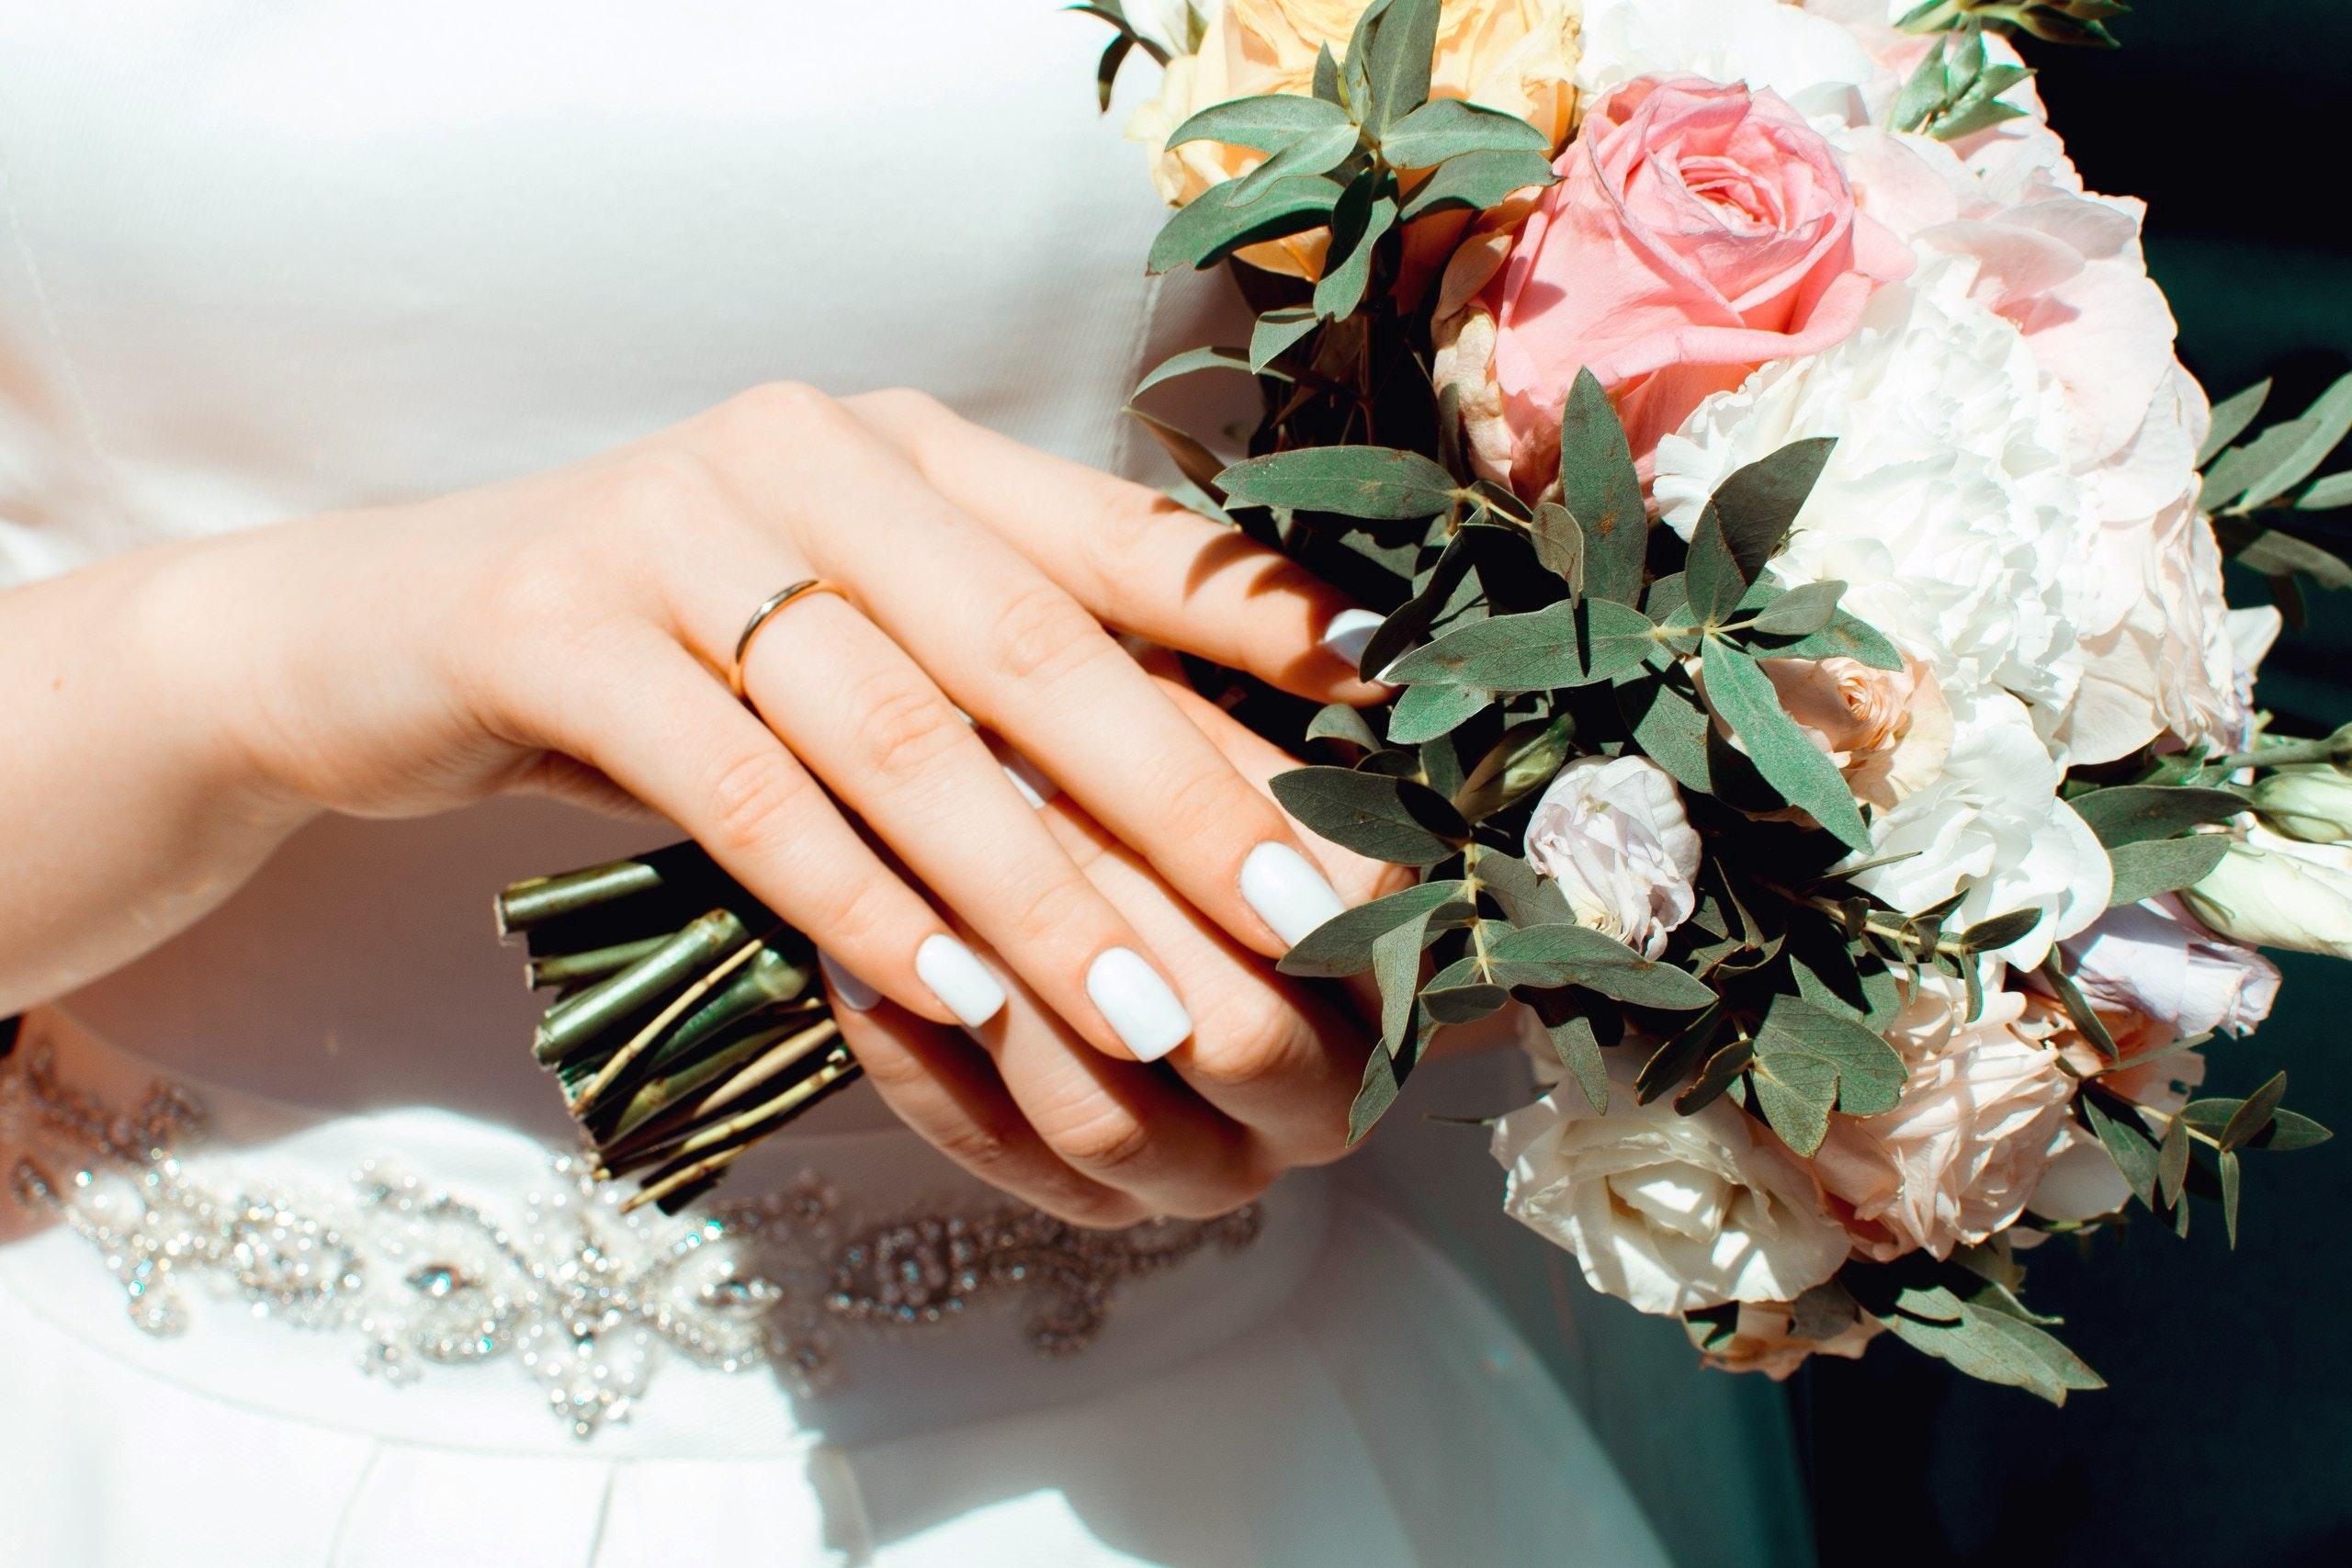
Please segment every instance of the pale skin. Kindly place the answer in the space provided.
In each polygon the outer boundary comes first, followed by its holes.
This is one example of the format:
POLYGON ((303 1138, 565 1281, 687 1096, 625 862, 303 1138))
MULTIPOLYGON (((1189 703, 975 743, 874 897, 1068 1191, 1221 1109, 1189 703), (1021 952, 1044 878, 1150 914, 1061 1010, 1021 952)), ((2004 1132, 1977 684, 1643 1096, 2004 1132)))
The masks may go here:
POLYGON ((1137 486, 1023 447, 909 391, 843 399, 781 385, 757 389, 640 443, 560 470, 413 504, 311 518, 135 555, 0 594, 0 1016, 54 997, 150 949, 223 899, 294 829, 321 812, 407 818, 522 790, 665 816, 881 998, 870 1008, 836 1007, 847 1040, 894 1111, 953 1159, 1023 1201, 1088 1225, 1225 1212, 1258 1194, 1283 1168, 1337 1157, 1368 1040, 1352 1015, 1274 972, 1285 945, 1241 867, 1264 844, 1296 852, 1350 906, 1393 888, 1403 877, 1297 831, 1265 788, 1291 761, 1114 638, 1120 631, 1245 670, 1309 699, 1364 703, 1382 694, 1321 640, 1348 604, 1299 569, 1137 486), (1086 982, 1102 954, 1124 948, 1168 985, 1190 1030, 1161 1066, 1146 1065, 1086 982), (744 618, 767 592, 809 577, 840 585, 787 604, 752 641, 740 704, 724 681, 744 618), (936 989, 917 956, 942 937, 978 955, 988 980, 936 989), (1059 786, 1040 809, 1009 780, 983 729, 1059 786))

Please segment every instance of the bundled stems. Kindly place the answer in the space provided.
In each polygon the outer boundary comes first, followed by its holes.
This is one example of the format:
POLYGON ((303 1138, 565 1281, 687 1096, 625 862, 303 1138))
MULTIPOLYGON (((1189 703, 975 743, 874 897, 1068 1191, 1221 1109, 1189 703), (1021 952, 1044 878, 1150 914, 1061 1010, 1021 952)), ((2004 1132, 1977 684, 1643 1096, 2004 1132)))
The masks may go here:
POLYGON ((569 1107, 594 1152, 600 1179, 645 1172, 628 1208, 654 1202, 669 1213, 706 1190, 743 1153, 860 1076, 820 987, 814 950, 689 843, 646 855, 513 885, 496 901, 499 931, 530 944, 525 976, 533 988, 557 992, 536 1032, 535 1056, 563 1080, 569 1107))

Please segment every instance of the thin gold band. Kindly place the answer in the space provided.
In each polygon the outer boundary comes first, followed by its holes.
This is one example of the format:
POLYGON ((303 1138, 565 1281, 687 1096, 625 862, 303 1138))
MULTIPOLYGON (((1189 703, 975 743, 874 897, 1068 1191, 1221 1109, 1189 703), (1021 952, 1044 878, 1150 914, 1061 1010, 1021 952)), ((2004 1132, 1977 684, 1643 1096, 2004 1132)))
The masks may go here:
POLYGON ((728 675, 729 688, 739 701, 745 697, 744 670, 747 654, 756 635, 777 613, 795 601, 810 593, 828 592, 842 597, 842 591, 835 585, 822 579, 808 579, 793 583, 767 598, 752 614, 739 637, 728 675))

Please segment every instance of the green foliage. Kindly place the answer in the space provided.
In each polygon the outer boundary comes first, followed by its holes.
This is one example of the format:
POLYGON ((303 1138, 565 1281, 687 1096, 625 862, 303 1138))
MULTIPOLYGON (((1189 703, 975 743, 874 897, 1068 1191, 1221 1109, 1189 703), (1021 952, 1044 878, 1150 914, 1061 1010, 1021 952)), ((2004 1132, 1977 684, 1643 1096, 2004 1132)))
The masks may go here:
POLYGON ((2352 504, 2352 472, 2317 473, 2352 431, 2352 374, 2337 379, 2298 417, 2277 423, 2241 441, 2267 403, 2271 383, 2263 380, 2215 407, 2211 430, 2198 457, 2205 475, 2199 504, 2213 513, 2214 531, 2226 554, 2266 577, 2290 623, 2301 624, 2301 583, 2327 589, 2352 588, 2352 569, 2318 528, 2318 519, 2306 515, 2352 504))
POLYGON ((2103 48, 2117 47, 2117 40, 2105 23, 2130 11, 2123 0, 1926 0, 1900 18, 1898 26, 1912 32, 1931 32, 1991 26, 2019 31, 2047 42, 2103 48))
POLYGON ((1905 86, 1893 111, 1893 129, 1921 133, 1941 140, 1957 141, 2028 112, 2001 99, 2000 96, 2033 73, 2021 66, 1988 62, 1980 24, 1972 20, 1962 22, 1924 58, 1905 86))

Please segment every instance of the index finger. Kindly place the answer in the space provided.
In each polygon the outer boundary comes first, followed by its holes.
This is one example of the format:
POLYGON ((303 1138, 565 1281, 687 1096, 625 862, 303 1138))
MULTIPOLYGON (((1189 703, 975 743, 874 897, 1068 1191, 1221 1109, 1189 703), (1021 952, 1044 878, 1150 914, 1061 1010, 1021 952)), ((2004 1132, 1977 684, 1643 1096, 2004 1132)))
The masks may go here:
POLYGON ((928 396, 885 391, 846 400, 859 419, 901 451, 931 485, 1021 553, 1091 613, 1117 628, 1252 674, 1289 693, 1318 701, 1370 704, 1392 694, 1355 674, 1357 662, 1381 615, 1363 608, 1286 557, 1177 504, 1147 487, 1041 452, 961 418, 928 396))

